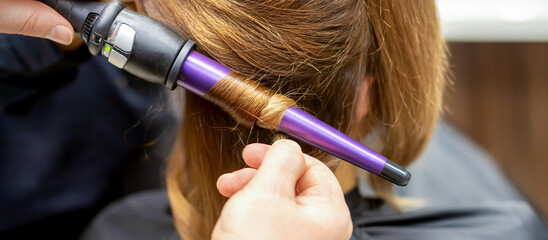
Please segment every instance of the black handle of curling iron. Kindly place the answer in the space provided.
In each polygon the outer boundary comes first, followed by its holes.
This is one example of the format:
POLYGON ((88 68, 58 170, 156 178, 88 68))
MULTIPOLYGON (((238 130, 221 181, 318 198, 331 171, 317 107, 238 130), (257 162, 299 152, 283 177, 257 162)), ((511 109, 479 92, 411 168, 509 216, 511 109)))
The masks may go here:
POLYGON ((123 3, 118 1, 108 2, 65 0, 39 0, 57 11, 71 23, 76 33, 80 35, 93 55, 101 55, 105 57, 114 65, 138 77, 154 83, 162 84, 171 89, 175 89, 179 70, 187 55, 194 46, 194 42, 187 41, 160 22, 143 15, 127 9, 123 3))

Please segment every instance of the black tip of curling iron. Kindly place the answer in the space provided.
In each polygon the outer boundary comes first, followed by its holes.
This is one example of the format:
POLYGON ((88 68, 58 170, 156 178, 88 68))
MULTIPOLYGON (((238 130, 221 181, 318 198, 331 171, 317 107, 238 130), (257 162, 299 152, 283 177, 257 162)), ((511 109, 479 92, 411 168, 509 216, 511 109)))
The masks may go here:
POLYGON ((406 169, 389 160, 387 160, 382 172, 378 175, 385 179, 397 185, 402 186, 406 186, 408 183, 411 177, 411 173, 406 169))

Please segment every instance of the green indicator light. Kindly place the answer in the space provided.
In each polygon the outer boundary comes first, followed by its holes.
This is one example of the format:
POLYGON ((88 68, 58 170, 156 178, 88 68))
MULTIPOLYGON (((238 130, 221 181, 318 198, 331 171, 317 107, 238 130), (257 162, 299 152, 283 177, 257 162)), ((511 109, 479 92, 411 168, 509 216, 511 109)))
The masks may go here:
POLYGON ((106 43, 104 49, 107 54, 110 53, 111 49, 111 46, 107 44, 106 43))

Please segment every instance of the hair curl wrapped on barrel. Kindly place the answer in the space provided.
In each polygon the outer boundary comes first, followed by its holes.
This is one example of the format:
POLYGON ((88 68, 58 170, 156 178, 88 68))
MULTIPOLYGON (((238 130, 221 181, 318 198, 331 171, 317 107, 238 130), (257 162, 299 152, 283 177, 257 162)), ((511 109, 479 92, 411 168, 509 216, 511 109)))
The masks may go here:
POLYGON ((285 113, 287 109, 296 105, 295 101, 283 95, 274 93, 269 89, 262 86, 257 82, 251 80, 237 73, 233 72, 228 74, 211 88, 204 97, 210 101, 224 109, 234 119, 239 123, 251 129, 256 124, 260 127, 272 130, 276 129, 285 113))

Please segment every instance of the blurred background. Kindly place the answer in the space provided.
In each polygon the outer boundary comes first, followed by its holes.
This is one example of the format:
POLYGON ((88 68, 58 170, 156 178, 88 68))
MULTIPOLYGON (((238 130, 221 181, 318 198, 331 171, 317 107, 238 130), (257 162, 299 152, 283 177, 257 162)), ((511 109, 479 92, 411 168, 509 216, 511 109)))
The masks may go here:
POLYGON ((505 174, 531 202, 544 217, 548 217, 548 129, 548 0, 437 0, 443 31, 448 42, 453 83, 446 92, 445 117, 485 149, 495 158, 505 174))

